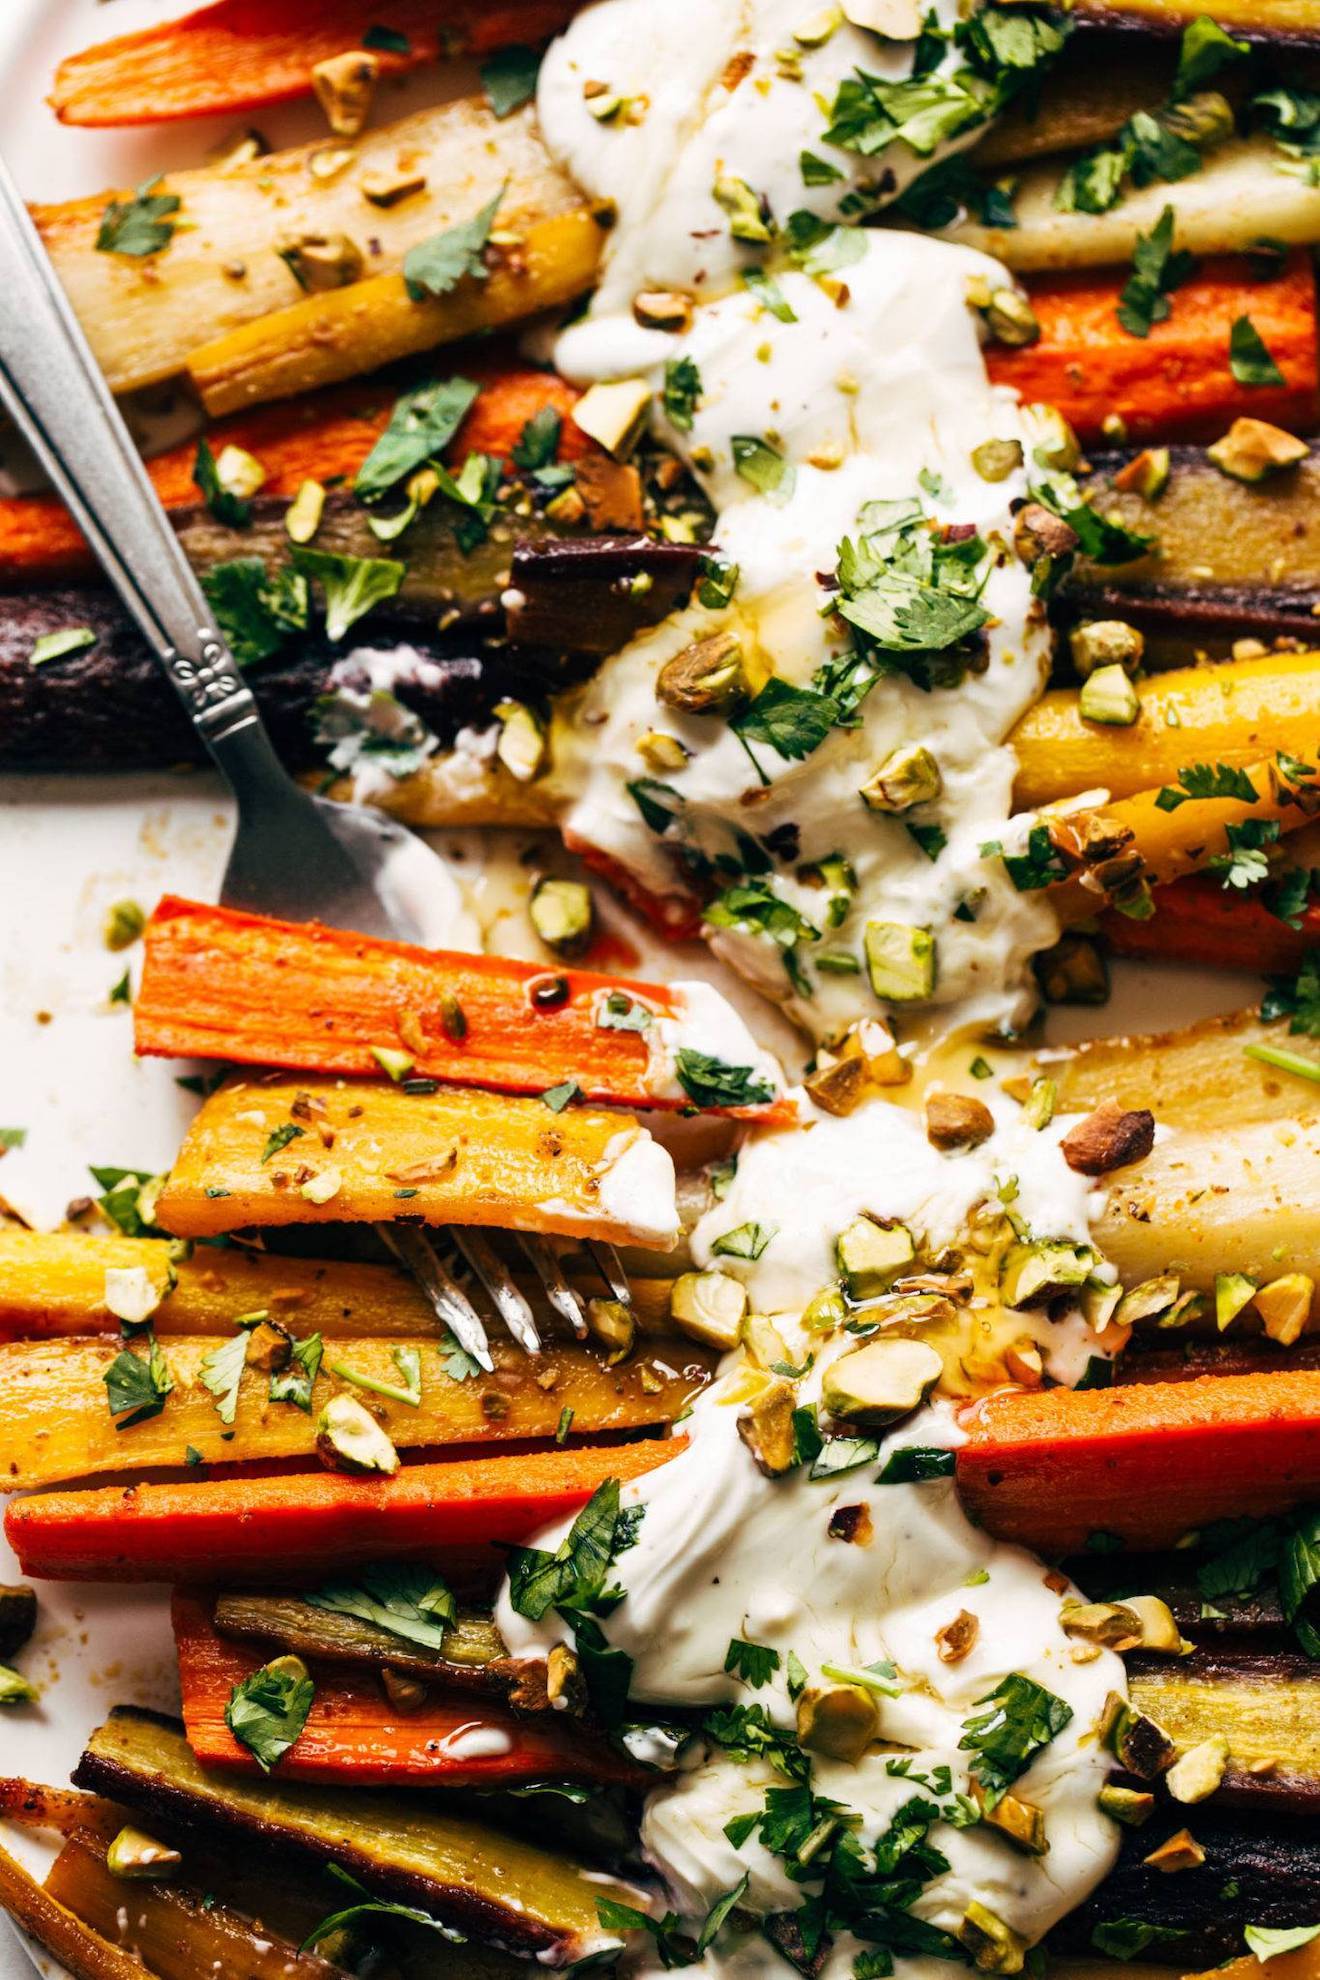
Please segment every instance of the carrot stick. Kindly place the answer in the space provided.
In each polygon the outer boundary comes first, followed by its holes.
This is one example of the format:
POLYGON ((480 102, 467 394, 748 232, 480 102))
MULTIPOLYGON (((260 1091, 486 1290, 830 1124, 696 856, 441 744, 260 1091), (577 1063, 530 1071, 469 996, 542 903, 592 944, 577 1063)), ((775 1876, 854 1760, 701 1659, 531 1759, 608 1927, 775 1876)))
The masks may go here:
POLYGON ((331 1075, 381 1073, 383 1052, 408 1061, 409 1074, 505 1092, 535 1095, 571 1079, 586 1098, 617 1104, 672 1108, 689 1105, 688 1096, 658 1063, 649 1043, 659 1019, 681 1019, 684 999, 670 987, 576 971, 549 970, 507 958, 431 951, 311 924, 292 924, 166 897, 148 923, 143 973, 135 1009, 135 1045, 140 1056, 196 1056, 331 1075), (613 1028, 609 1020, 635 1017, 644 1029, 613 1028))
POLYGON ((1132 1549, 1155 1550, 1172 1546, 1187 1532, 1214 1519, 1271 1514, 1320 1495, 1320 1370, 1215 1377, 1096 1390, 1004 1391, 986 1398, 963 1419, 971 1440, 958 1452, 957 1476, 963 1504, 986 1530, 1050 1556, 1082 1551, 1096 1533, 1116 1536, 1132 1549))
POLYGON ((510 43, 542 41, 560 29, 575 10, 571 0, 388 0, 324 0, 310 11, 302 0, 220 0, 180 19, 105 41, 67 58, 58 68, 49 101, 62 123, 89 126, 131 125, 250 110, 309 94, 315 64, 361 45, 367 29, 382 21, 408 37, 408 50, 377 49, 382 71, 398 74, 457 52, 479 55, 510 43))
POLYGON ((1276 281, 1252 280, 1248 263, 1240 257, 1211 260, 1173 295, 1171 315, 1142 339, 1126 332, 1116 314, 1127 271, 1090 271, 1032 277, 1027 286, 1042 333, 1037 343, 1021 348, 990 347, 986 357, 992 381, 1015 388, 1026 401, 1052 403, 1071 423, 1084 443, 1100 439, 1107 416, 1121 417, 1129 440, 1218 438, 1235 417, 1246 415, 1294 428, 1314 426, 1320 411, 1315 284, 1308 252, 1297 249, 1276 281), (1283 387, 1246 387, 1234 380, 1228 359, 1231 325, 1247 314, 1285 376, 1283 387))
POLYGON ((9 1852, 0 1847, 0 1907, 10 1914, 18 1926, 38 1940, 74 1980, 143 1980, 146 1971, 132 1953, 100 1937, 54 1896, 42 1888, 9 1852))
POLYGON ((372 1480, 319 1470, 257 1477, 197 1478, 47 1493, 15 1500, 7 1508, 5 1530, 24 1574, 44 1579, 196 1582, 238 1577, 250 1584, 288 1583, 293 1567, 309 1579, 385 1558, 414 1558, 526 1539, 541 1526, 577 1511, 605 1479, 638 1477, 676 1455, 682 1444, 650 1440, 614 1446, 587 1446, 406 1465, 391 1478, 372 1480))
MULTIPOLYGON (((504 1787, 552 1777, 636 1783, 639 1769, 556 1714, 526 1719, 492 1700, 436 1693, 417 1711, 404 1715, 388 1702, 374 1675, 326 1666, 315 1670, 316 1695, 302 1733, 277 1766, 282 1778, 358 1786, 504 1787)), ((231 1734, 224 1717, 234 1687, 268 1661, 262 1649, 222 1638, 213 1627, 209 1598, 176 1590, 172 1610, 185 1729, 192 1751, 201 1764, 257 1772, 257 1760, 231 1734)))
MULTIPOLYGON (((353 478, 389 419, 396 394, 376 384, 330 387, 292 401, 215 422, 206 436, 214 454, 231 445, 252 454, 266 472, 262 495, 291 500, 304 480, 327 481, 353 478)), ((592 445, 567 416, 579 394, 555 374, 509 363, 487 360, 461 367, 482 389, 445 456, 460 463, 470 450, 508 459, 526 421, 547 405, 562 416, 558 459, 579 459, 592 445)), ((66 579, 94 570, 94 559, 73 519, 59 499, 39 496, 0 497, 0 572, 7 587, 66 579)), ((194 509, 201 498, 193 477, 198 442, 192 439, 146 462, 147 472, 166 510, 176 515, 194 509)), ((243 554, 243 538, 235 535, 234 555, 243 554)))
POLYGON ((1320 944, 1320 908, 1312 904, 1303 910, 1298 928, 1289 927, 1253 895, 1227 889, 1213 876, 1190 875, 1172 884, 1154 889, 1155 914, 1144 923, 1113 913, 1104 915, 1102 925, 1111 948, 1118 954, 1143 959, 1249 971, 1258 975, 1295 971, 1307 949, 1320 944))

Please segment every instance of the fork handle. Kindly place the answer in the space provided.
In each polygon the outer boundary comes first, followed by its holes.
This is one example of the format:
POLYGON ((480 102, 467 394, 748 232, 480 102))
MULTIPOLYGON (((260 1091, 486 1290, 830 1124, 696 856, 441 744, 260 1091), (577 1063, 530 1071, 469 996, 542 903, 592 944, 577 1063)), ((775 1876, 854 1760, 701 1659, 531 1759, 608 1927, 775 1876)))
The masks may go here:
POLYGON ((0 160, 0 400, 59 491, 154 654, 172 681, 198 734, 222 768, 244 782, 245 758, 265 740, 258 711, 167 518, 10 174, 0 160))

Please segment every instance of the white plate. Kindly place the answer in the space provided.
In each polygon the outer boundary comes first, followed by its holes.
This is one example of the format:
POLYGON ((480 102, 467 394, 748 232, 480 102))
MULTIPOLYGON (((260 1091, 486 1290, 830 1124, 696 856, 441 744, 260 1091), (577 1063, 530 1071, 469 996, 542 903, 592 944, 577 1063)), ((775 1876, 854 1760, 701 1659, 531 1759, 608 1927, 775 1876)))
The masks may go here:
MULTIPOLYGON (((105 1003, 122 963, 101 945, 104 908, 123 896, 151 903, 164 890, 213 898, 230 831, 228 805, 213 778, 189 776, 0 779, 0 1123, 30 1128, 29 1149, 4 1161, 0 1187, 54 1213, 87 1188, 86 1162, 166 1167, 191 1104, 179 1091, 172 1066, 132 1060, 128 1014, 105 1003)), ((183 0, 3 0, 0 10, 0 95, 5 159, 30 197, 57 198, 140 181, 154 172, 194 163, 236 120, 215 119, 126 133, 73 131, 60 127, 43 101, 53 68, 64 52, 185 10, 183 0)), ((116 1701, 174 1709, 177 1697, 165 1593, 151 1588, 127 1590, 39 1583, 41 1627, 22 1665, 42 1687, 41 1704, 5 1715, 3 1770, 64 1784, 89 1732, 116 1701)), ((1058 1013, 1051 1034, 1061 1039, 1099 1030, 1164 1027, 1248 1002, 1258 989, 1256 980, 1125 965, 1116 974, 1115 998, 1103 1013, 1058 1013)), ((293 143, 322 127, 310 105, 294 105, 257 119, 273 144, 293 143)), ((441 95, 437 77, 422 75, 397 86, 390 115, 441 95)), ((31 1971, 15 1944, 0 1938, 0 1980, 18 1980, 31 1971)), ((34 1839, 18 1832, 5 1838, 34 1867, 46 1860, 34 1839)), ((711 964, 702 968, 750 1010, 751 996, 711 964)), ((0 1540, 0 1580, 16 1578, 16 1565, 0 1540)), ((760 1027, 772 1045, 784 1036, 767 1014, 760 1027)), ((665 966, 648 944, 644 966, 660 974, 665 966)), ((56 1971, 42 1955, 32 1955, 41 1972, 56 1971)), ((693 957, 685 953, 681 973, 694 974, 693 957)))

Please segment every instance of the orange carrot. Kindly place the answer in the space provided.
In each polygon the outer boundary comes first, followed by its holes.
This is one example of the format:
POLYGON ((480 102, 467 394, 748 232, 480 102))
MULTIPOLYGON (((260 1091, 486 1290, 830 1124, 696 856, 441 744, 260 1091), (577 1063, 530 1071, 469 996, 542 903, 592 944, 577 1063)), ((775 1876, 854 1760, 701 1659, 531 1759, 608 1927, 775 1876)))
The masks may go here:
POLYGON ((993 381, 1015 388, 1026 401, 1051 403, 1069 420, 1084 443, 1101 439, 1107 416, 1119 416, 1130 440, 1217 439, 1236 416, 1247 415, 1288 426, 1310 428, 1320 415, 1320 362, 1318 358, 1315 282, 1308 252, 1294 250, 1277 280, 1256 281, 1243 258, 1214 259, 1173 295, 1170 318, 1155 324, 1145 339, 1131 335, 1118 323, 1117 308, 1127 271, 1089 271, 1029 278, 1027 285, 1042 334, 1036 343, 1022 348, 991 347, 986 357, 993 381), (1247 314, 1285 377, 1284 387, 1246 387, 1235 381, 1228 361, 1231 326, 1247 314))
POLYGON ((90 126, 130 125, 249 110, 310 94, 315 64, 362 45, 369 28, 382 23, 408 37, 407 50, 377 49, 382 71, 396 74, 456 53, 480 55, 513 43, 542 41, 562 28, 575 9, 575 0, 388 0, 322 0, 310 10, 303 0, 220 0, 189 15, 100 43, 67 58, 59 67, 48 100, 63 123, 90 126))
MULTIPOLYGON (((361 1786, 502 1787, 553 1777, 636 1783, 640 1769, 555 1713, 523 1718, 490 1699, 433 1693, 419 1711, 401 1714, 387 1699, 374 1675, 325 1665, 315 1671, 316 1694, 302 1733, 277 1764, 280 1777, 361 1786)), ((189 1744, 200 1763, 257 1772, 256 1758, 230 1732, 224 1716, 235 1686, 268 1661, 264 1649, 223 1639, 214 1629, 208 1598, 177 1590, 172 1605, 184 1724, 189 1744)))
MULTIPOLYGON (((229 444, 250 452, 266 472, 262 495, 291 500, 305 479, 327 482, 339 476, 351 481, 387 423, 396 394, 378 384, 355 384, 325 390, 279 405, 214 423, 206 436, 214 454, 229 444)), ((547 405, 562 416, 559 459, 578 459, 593 446, 567 416, 579 394, 555 374, 484 358, 480 363, 454 366, 482 386, 478 397, 446 454, 459 463, 472 450, 508 459, 526 421, 547 405)), ((0 585, 14 588, 89 574, 96 566, 79 529, 60 500, 48 496, 0 497, 0 585)), ((193 477, 198 443, 193 439, 147 461, 147 471, 166 510, 177 513, 194 507, 201 499, 193 477)), ((242 553, 241 537, 235 537, 235 556, 242 553)))
POLYGON ((1219 1518, 1273 1514, 1320 1495, 1320 1370, 1295 1370, 1089 1390, 1005 1391, 989 1396, 963 1418, 971 1440, 958 1452, 957 1475, 962 1500, 974 1519, 992 1533, 1050 1556, 1082 1551, 1097 1533, 1116 1537, 1137 1550, 1170 1548, 1189 1530, 1219 1518))
POLYGON ((1103 917, 1102 925, 1111 948, 1120 955, 1218 968, 1237 968, 1260 975, 1295 971, 1307 949, 1320 945, 1320 906, 1310 905, 1303 910, 1296 930, 1274 914, 1256 896, 1227 889, 1213 876, 1192 875, 1154 890, 1155 914, 1142 923, 1111 912, 1103 917))
MULTIPOLYGON (((507 1092, 538 1094, 569 1079, 589 1098, 619 1104, 672 1108, 690 1104, 677 1084, 666 1090, 653 1068, 648 1036, 655 1019, 682 1016, 682 998, 672 988, 580 971, 549 970, 513 959, 431 951, 312 924, 294 924, 165 897, 148 923, 142 976, 135 1009, 135 1049, 143 1056, 196 1056, 324 1074, 377 1075, 393 1066, 377 1052, 405 1059, 410 1074, 507 1092), (639 999, 645 1028, 616 1028, 610 1017, 637 1018, 639 999)), ((765 1115, 765 1106, 732 1110, 765 1115)))
POLYGON ((414 1558, 525 1540, 542 1525, 576 1512, 608 1477, 626 1481, 655 1468, 682 1449, 680 1441, 648 1441, 610 1446, 584 1446, 408 1464, 392 1477, 375 1481, 319 1470, 259 1476, 243 1475, 51 1492, 10 1501, 5 1532, 25 1574, 43 1579, 193 1582, 239 1577, 246 1583, 287 1583, 294 1571, 313 1580, 332 1571, 387 1558, 414 1558))

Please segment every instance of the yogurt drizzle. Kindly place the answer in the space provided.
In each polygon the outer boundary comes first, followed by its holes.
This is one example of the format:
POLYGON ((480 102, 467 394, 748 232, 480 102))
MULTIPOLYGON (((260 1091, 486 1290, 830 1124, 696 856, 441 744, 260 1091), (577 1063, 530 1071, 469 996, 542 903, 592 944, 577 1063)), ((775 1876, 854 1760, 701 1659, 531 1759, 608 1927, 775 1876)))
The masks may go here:
MULTIPOLYGON (((594 305, 559 341, 559 368, 583 382, 646 374, 659 392, 666 362, 690 358, 702 382, 690 430, 655 413, 657 429, 699 476, 717 511, 715 541, 742 576, 728 608, 690 607, 614 656, 584 694, 567 782, 577 795, 568 828, 663 893, 674 869, 625 787, 643 771, 636 742, 651 729, 676 735, 692 756, 666 779, 682 796, 682 840, 710 856, 741 833, 795 827, 801 850, 773 884, 810 921, 822 902, 795 869, 842 849, 856 870, 856 894, 836 938, 855 952, 870 918, 929 927, 939 950, 934 998, 964 1022, 1002 1026, 1024 1016, 1027 959, 1054 936, 1049 910, 1014 889, 979 847, 1006 834, 1014 767, 1004 738, 1044 684, 1047 634, 1026 575, 1007 550, 1011 502, 1027 493, 1023 470, 992 483, 970 461, 987 438, 1032 442, 1029 422, 1011 397, 988 386, 966 293, 969 279, 1008 280, 985 257, 894 231, 854 239, 832 292, 806 271, 780 270, 778 315, 739 284, 748 260, 711 188, 722 174, 746 181, 779 217, 802 207, 834 220, 840 195, 863 187, 874 204, 927 163, 899 144, 874 159, 832 150, 840 180, 804 187, 798 153, 821 152, 822 103, 854 67, 893 78, 909 73, 912 48, 845 25, 801 53, 799 78, 778 58, 806 9, 782 0, 599 0, 550 51, 541 74, 540 113, 549 144, 587 190, 617 203, 618 223, 594 305), (820 583, 867 502, 911 500, 920 489, 927 517, 975 526, 988 545, 986 665, 957 687, 925 691, 899 674, 878 682, 854 727, 838 727, 802 762, 761 749, 762 785, 726 724, 662 707, 653 690, 658 666, 703 633, 731 624, 763 671, 804 686, 841 647, 820 583), (944 793, 916 815, 948 840, 931 860, 896 819, 865 812, 858 785, 892 749, 919 740, 938 757, 944 793), (637 327, 633 295, 658 287, 698 296, 692 327, 680 336, 637 327), (769 494, 736 473, 733 440, 761 436, 792 469, 769 494), (601 124, 588 107, 602 84, 641 110, 601 124)), ((624 1591, 603 1628, 633 1660, 632 1699, 661 1707, 759 1704, 778 1728, 794 1728, 793 1670, 815 1685, 825 1667, 893 1666, 876 1741, 856 1765, 813 1755, 811 1789, 842 1803, 870 1848, 915 1790, 941 1803, 927 1840, 943 1857, 910 1909, 913 1917, 953 1933, 975 1903, 1032 1943, 1104 1876, 1116 1853, 1115 1831, 1095 1803, 1108 1763, 1095 1731, 1106 1694, 1124 1685, 1117 1657, 1075 1649, 1059 1624, 1068 1590, 1021 1551, 994 1543, 965 1521, 951 1481, 879 1484, 876 1461, 832 1478, 762 1476, 738 1433, 738 1415, 759 1378, 737 1350, 690 1414, 683 1454, 623 1492, 623 1505, 645 1508, 635 1543, 611 1571, 624 1591), (1011 1673, 1038 1683, 1071 1711, 1013 1789, 1044 1813, 1048 1854, 1026 1857, 968 1814, 967 1717, 1011 1673), (733 1638, 777 1652, 776 1669, 759 1687, 725 1666, 733 1638), (936 1635, 962 1611, 976 1619, 975 1644, 962 1661, 942 1661, 936 1635), (864 1536, 865 1545, 830 1533, 841 1508, 864 1536)), ((997 1098, 995 1135, 974 1156, 937 1154, 912 1113, 878 1100, 850 1116, 748 1139, 730 1191, 693 1232, 694 1259, 743 1276, 753 1311, 775 1315, 804 1406, 819 1400, 823 1368, 855 1340, 803 1328, 802 1307, 835 1276, 833 1240, 857 1211, 904 1220, 934 1256, 1005 1198, 1030 1231, 1086 1242, 1088 1192, 1057 1152, 1063 1124, 1038 1132, 997 1098), (737 1264, 715 1249, 721 1235, 752 1219, 773 1235, 758 1257, 737 1264)), ((810 1892, 744 1824, 781 1780, 763 1760, 733 1760, 715 1743, 647 1798, 642 1842, 672 1904, 694 1931, 713 1902, 748 1877, 739 1903, 754 1915, 794 1910, 810 1892)), ((780 953, 761 933, 723 930, 719 949, 824 1038, 877 1009, 864 975, 811 975, 810 992, 785 984, 780 953)), ((735 1974, 786 1971, 779 1953, 734 1920, 704 1956, 708 1969, 735 1974)), ((1061 1326, 1011 1315, 1038 1338, 1055 1379, 1075 1380, 1095 1341, 1078 1316, 1061 1326)), ((542 1656, 567 1633, 553 1614, 529 1623, 504 1589, 497 1619, 514 1655, 542 1656)), ((953 1446, 961 1437, 948 1402, 924 1407, 884 1445, 953 1446)), ((825 1959, 826 1980, 850 1974, 860 1946, 841 1931, 825 1959)), ((898 1953, 902 1980, 949 1971, 929 1953, 898 1953)))

